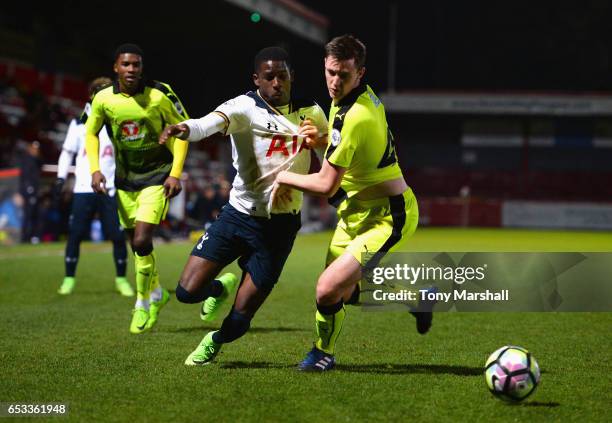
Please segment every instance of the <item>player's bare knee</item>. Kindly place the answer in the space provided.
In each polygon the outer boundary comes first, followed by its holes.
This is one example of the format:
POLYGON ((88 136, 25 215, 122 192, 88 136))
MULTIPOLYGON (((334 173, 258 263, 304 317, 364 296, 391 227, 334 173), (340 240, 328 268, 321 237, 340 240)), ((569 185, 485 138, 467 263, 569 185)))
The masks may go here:
POLYGON ((196 295, 195 295, 185 288, 182 282, 183 281, 179 281, 176 288, 175 294, 178 301, 182 303, 192 304, 200 302, 202 300, 196 295))
POLYGON ((135 235, 132 242, 132 247, 134 252, 141 257, 149 255, 153 250, 153 246, 152 241, 149 237, 145 236, 135 235))
POLYGON ((360 286, 358 283, 352 286, 351 286, 344 292, 343 297, 343 302, 348 305, 357 305, 359 304, 360 292, 360 286))
POLYGON ((335 290, 335 285, 325 280, 320 279, 317 285, 316 292, 316 300, 318 304, 332 304, 337 302, 342 296, 340 292, 336 288, 335 290))
POLYGON ((198 282, 196 280, 196 273, 192 272, 189 272, 188 269, 185 269, 179 280, 178 285, 185 289, 189 291, 195 291, 198 286, 198 282))
POLYGON ((194 292, 198 290, 202 286, 206 284, 207 280, 206 275, 201 273, 197 267, 193 266, 188 263, 185 267, 180 277, 179 284, 184 288, 190 291, 194 292))

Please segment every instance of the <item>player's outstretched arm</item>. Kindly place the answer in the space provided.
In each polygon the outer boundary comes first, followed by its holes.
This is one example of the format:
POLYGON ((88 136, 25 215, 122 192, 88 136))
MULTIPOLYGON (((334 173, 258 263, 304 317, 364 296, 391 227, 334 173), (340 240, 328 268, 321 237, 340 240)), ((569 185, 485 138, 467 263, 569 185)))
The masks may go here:
POLYGON ((185 125, 188 129, 188 130, 185 136, 181 138, 191 142, 195 142, 200 141, 218 132, 225 133, 227 129, 228 125, 227 121, 217 112, 212 112, 199 119, 190 119, 181 123, 180 125, 185 125))
POLYGON ((190 129, 188 125, 184 123, 178 123, 180 124, 171 125, 167 126, 160 134, 158 140, 160 144, 164 144, 171 138, 178 138, 184 140, 188 138, 190 133, 190 129))
POLYGON ((190 119, 175 125, 170 125, 163 130, 159 137, 159 143, 163 144, 167 142, 169 138, 174 137, 193 142, 199 141, 208 137, 218 132, 224 132, 227 128, 227 122, 219 113, 213 112, 199 119, 190 119))
POLYGON ((343 176, 346 171, 346 168, 341 167, 330 164, 327 160, 325 160, 320 171, 316 173, 303 175, 287 171, 280 172, 277 177, 276 183, 280 185, 285 185, 298 190, 315 195, 321 196, 330 197, 335 193, 340 185, 343 176))

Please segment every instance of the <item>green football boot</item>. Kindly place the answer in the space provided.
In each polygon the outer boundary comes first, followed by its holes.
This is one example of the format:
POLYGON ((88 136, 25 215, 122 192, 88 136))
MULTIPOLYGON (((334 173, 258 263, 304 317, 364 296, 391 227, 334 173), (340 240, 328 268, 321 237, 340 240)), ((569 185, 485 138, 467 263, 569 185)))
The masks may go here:
POLYGON ((187 358, 184 364, 191 366, 200 366, 209 364, 217 355, 221 348, 222 344, 218 344, 213 341, 213 335, 217 331, 211 331, 205 336, 198 346, 187 358))
POLYGON ((239 282, 239 279, 233 273, 227 273, 216 279, 220 281, 223 286, 223 293, 218 297, 209 297, 203 301, 200 312, 200 318, 204 321, 208 322, 213 321, 217 318, 221 306, 230 295, 234 293, 239 282))
POLYGON ((146 325, 146 329, 151 329, 156 323, 158 319, 159 313, 164 306, 169 302, 170 298, 170 294, 166 289, 162 288, 162 298, 158 301, 151 301, 150 305, 149 314, 149 319, 146 325))
POLYGON ((133 297, 135 294, 133 289, 126 278, 124 277, 117 277, 116 276, 115 281, 116 290, 123 296, 129 297, 133 297))
POLYGON ((147 323, 149 319, 149 312, 145 309, 141 307, 138 307, 133 310, 133 315, 130 327, 130 332, 134 334, 140 334, 148 330, 147 323))
POLYGON ((76 281, 74 277, 65 277, 63 280, 62 284, 58 290, 58 294, 63 295, 68 295, 72 293, 74 289, 76 281))

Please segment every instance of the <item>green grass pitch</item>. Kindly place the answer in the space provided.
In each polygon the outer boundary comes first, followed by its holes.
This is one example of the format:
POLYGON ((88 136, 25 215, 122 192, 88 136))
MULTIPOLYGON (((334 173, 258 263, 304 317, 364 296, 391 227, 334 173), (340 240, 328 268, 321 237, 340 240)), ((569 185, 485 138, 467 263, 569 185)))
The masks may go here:
MULTIPOLYGON (((197 305, 181 305, 174 298, 162 312, 158 325, 151 333, 135 336, 128 332, 133 300, 120 297, 113 289, 114 270, 108 244, 84 245, 77 275, 77 290, 69 297, 55 294, 63 276, 62 244, 0 248, 0 402, 37 403, 61 402, 70 404, 69 421, 214 421, 575 421, 608 421, 612 397, 612 313, 436 313, 432 330, 425 337, 416 334, 413 317, 401 312, 369 313, 350 307, 337 350, 338 370, 325 374, 301 374, 294 369, 313 341, 314 285, 322 266, 329 233, 299 236, 279 284, 254 320, 247 336, 223 348, 215 364, 199 368, 184 367, 183 361, 208 330, 219 327, 199 321, 197 305), (524 346, 534 354, 543 372, 541 386, 527 402, 513 407, 493 398, 486 389, 482 368, 487 355, 506 343, 524 346)), ((612 251, 612 233, 596 233, 502 230, 420 229, 408 247, 416 251, 612 251)), ((156 246, 162 283, 173 290, 192 245, 188 242, 156 246)))

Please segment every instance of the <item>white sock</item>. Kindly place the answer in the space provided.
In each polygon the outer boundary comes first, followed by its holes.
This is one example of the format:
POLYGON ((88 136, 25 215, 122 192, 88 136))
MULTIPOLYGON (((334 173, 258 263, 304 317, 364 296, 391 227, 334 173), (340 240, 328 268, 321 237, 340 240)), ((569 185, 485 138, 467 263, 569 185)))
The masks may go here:
POLYGON ((137 299, 136 301, 135 308, 144 308, 145 310, 149 310, 149 300, 141 299, 137 299))
POLYGON ((150 301, 153 302, 161 301, 162 297, 162 290, 161 286, 159 286, 151 292, 150 297, 150 301))

